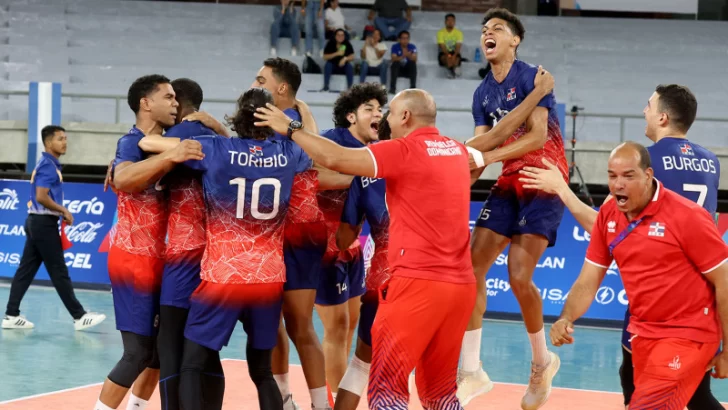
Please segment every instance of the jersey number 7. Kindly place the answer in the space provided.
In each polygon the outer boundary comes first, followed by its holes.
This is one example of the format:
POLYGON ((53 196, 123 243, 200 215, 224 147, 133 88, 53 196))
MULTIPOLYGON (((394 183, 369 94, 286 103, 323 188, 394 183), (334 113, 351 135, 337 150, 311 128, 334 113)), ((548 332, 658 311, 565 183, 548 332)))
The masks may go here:
POLYGON ((692 184, 683 184, 683 191, 688 192, 698 192, 699 196, 697 202, 698 205, 702 207, 706 199, 708 191, 708 187, 706 185, 692 184))
MULTIPOLYGON (((252 186, 251 200, 250 201, 251 205, 250 214, 255 218, 259 220, 268 220, 273 219, 278 215, 280 204, 281 184, 279 180, 272 178, 262 178, 255 180, 252 186), (274 190, 273 195, 273 209, 266 213, 259 211, 260 195, 260 191, 262 186, 272 186, 274 190)), ((247 180, 244 178, 236 178, 229 181, 230 185, 238 185, 237 200, 236 218, 240 219, 244 218, 246 187, 247 180)))

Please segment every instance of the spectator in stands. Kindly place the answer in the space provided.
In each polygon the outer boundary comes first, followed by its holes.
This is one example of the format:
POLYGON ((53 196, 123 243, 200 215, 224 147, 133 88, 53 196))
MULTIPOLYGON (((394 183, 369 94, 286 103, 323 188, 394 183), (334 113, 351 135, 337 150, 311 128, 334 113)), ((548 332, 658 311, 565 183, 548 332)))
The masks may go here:
POLYGON ((374 22, 375 27, 381 31, 387 41, 393 41, 404 31, 409 30, 412 20, 412 13, 410 8, 405 0, 376 0, 369 14, 369 20, 374 22), (390 32, 390 27, 394 27, 394 32, 390 32), (406 17, 402 17, 403 12, 406 13, 406 17))
POLYGON ((330 7, 326 9, 325 13, 326 33, 326 38, 331 40, 336 30, 341 29, 345 30, 346 36, 346 40, 350 39, 352 29, 345 24, 345 18, 339 5, 339 0, 331 0, 330 7))
POLYGON ((407 31, 402 31, 399 35, 399 42, 392 45, 391 52, 391 77, 390 94, 396 94, 397 79, 401 75, 410 79, 410 88, 416 88, 417 68, 417 50, 415 45, 409 42, 411 34, 407 31))
POLYGON ((355 57, 353 47, 350 42, 346 40, 345 30, 341 29, 335 31, 334 38, 329 40, 324 50, 324 59, 326 62, 324 72, 324 86, 323 91, 329 91, 329 85, 332 74, 345 74, 347 78, 347 88, 351 88, 353 84, 353 78, 354 74, 353 67, 351 63, 355 57))
POLYGON ((375 31, 366 37, 365 44, 361 51, 361 55, 362 63, 360 69, 360 82, 365 83, 367 75, 379 75, 381 84, 386 87, 387 79, 387 62, 383 58, 386 53, 387 49, 386 45, 381 42, 382 32, 376 28, 375 31))
POLYGON ((300 32, 297 20, 297 15, 294 0, 281 0, 281 5, 273 7, 273 14, 274 20, 271 26, 271 56, 275 57, 277 53, 277 47, 279 38, 285 35, 291 38, 291 45, 292 43, 291 53, 294 57, 297 54, 296 51, 300 37, 300 32))
POLYGON ((326 41, 324 26, 324 8, 325 0, 303 0, 301 11, 305 19, 304 31, 305 29, 305 49, 306 55, 310 57, 313 52, 313 44, 314 34, 318 36, 319 42, 320 55, 322 56, 326 41))
POLYGON ((461 57, 460 52, 463 41, 463 33, 455 27, 456 19, 454 14, 447 14, 445 17, 445 27, 438 31, 437 36, 437 42, 440 50, 438 55, 439 65, 445 67, 449 70, 448 77, 451 78, 460 77, 461 73, 460 64, 461 66, 461 57))

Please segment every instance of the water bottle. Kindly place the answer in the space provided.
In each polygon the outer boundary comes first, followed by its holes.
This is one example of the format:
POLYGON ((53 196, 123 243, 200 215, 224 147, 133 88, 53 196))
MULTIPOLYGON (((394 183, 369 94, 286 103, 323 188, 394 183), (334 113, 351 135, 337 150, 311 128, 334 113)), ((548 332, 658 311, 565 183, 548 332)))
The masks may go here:
POLYGON ((479 47, 477 49, 476 47, 475 53, 474 62, 479 63, 481 62, 481 51, 479 47))

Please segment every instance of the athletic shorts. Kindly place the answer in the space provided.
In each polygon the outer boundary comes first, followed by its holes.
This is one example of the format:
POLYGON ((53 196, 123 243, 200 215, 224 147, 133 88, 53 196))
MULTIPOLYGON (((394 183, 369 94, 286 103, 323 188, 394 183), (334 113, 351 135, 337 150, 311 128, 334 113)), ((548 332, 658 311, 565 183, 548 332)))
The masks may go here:
POLYGON ((631 316, 629 310, 629 306, 625 312, 625 316, 623 324, 622 333, 622 346, 626 349, 631 352, 632 348, 630 340, 632 336, 627 330, 630 320, 631 316))
POLYGON ((558 196, 547 194, 540 191, 530 190, 524 190, 518 180, 520 174, 499 177, 486 201, 476 222, 477 227, 486 228, 500 235, 510 238, 516 235, 531 234, 543 236, 549 241, 549 248, 555 245, 559 225, 564 212, 565 206, 558 196))
POLYGON ((409 400, 408 380, 411 372, 416 367, 415 377, 419 397, 423 408, 457 409, 461 407, 456 396, 458 363, 463 337, 473 309, 477 292, 475 283, 459 284, 396 276, 380 289, 379 305, 371 331, 373 352, 368 388, 369 408, 407 408, 409 400))
POLYGON ((345 303, 350 299, 363 295, 366 291, 364 261, 360 251, 352 260, 347 262, 338 260, 332 264, 323 263, 319 280, 315 303, 319 305, 339 305, 345 303))
POLYGON ((111 284, 117 330, 133 333, 138 335, 151 337, 156 335, 159 319, 160 293, 164 263, 162 258, 131 254, 115 246, 111 246, 108 255, 108 269, 111 284))
POLYGON ((372 345, 372 340, 371 331, 378 308, 378 300, 375 298, 363 297, 360 309, 360 314, 358 328, 358 338, 371 347, 372 345))
POLYGON ((190 309, 184 333, 185 338, 216 351, 227 345, 236 325, 240 320, 248 337, 248 342, 254 349, 265 350, 272 349, 276 344, 282 304, 283 283, 247 284, 219 284, 206 281, 202 281, 191 297, 190 309))
POLYGON ((688 403, 704 376, 708 365, 720 345, 718 342, 708 343, 703 343, 682 339, 673 338, 659 339, 646 339, 638 336, 632 339, 635 391, 630 402, 630 410, 665 409, 684 409, 688 403))
POLYGON ((190 303, 189 298, 201 282, 200 273, 201 268, 200 264, 205 247, 194 250, 191 250, 182 255, 168 256, 165 265, 162 279, 160 305, 165 306, 171 306, 189 310, 190 303))
POLYGON ((288 243, 284 243, 283 252, 286 271, 286 282, 284 286, 284 291, 311 289, 318 289, 322 259, 326 250, 325 241, 321 246, 312 245, 301 247, 294 247, 288 243))

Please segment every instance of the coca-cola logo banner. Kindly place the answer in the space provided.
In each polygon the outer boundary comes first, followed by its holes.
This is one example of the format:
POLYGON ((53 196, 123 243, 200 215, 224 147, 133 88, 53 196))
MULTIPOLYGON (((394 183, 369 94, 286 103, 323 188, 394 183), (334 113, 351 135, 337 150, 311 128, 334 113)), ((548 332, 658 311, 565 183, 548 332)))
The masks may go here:
MULTIPOLYGON (((73 282, 108 285, 109 281, 107 263, 109 233, 115 223, 116 197, 112 191, 104 192, 102 184, 64 183, 63 187, 64 197, 63 204, 73 215, 75 224, 65 227, 65 234, 73 245, 63 253, 73 282)), ((13 277, 20 261, 26 239, 25 224, 31 187, 29 181, 7 180, 0 180, 0 277, 13 277)), ((49 279, 45 267, 41 266, 36 279, 49 279)))

